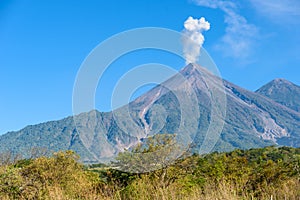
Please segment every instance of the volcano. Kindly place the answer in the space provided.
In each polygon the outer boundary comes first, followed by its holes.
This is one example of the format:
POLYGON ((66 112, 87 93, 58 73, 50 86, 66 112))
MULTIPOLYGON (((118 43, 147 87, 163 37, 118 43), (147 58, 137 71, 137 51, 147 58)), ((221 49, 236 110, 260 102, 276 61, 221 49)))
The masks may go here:
POLYGON ((83 162, 90 163, 99 162, 117 155, 121 151, 128 149, 152 135, 164 133, 177 134, 184 145, 191 147, 194 152, 203 153, 208 153, 212 151, 229 151, 237 148, 242 149, 257 148, 272 145, 282 145, 296 147, 300 147, 300 91, 299 86, 280 79, 271 82, 255 92, 249 91, 216 76, 206 69, 196 64, 189 64, 175 75, 128 104, 111 112, 100 112, 95 110, 56 121, 52 121, 26 127, 19 131, 9 132, 0 136, 0 152, 10 152, 29 157, 32 147, 45 148, 49 153, 61 150, 74 150, 80 155, 83 162))

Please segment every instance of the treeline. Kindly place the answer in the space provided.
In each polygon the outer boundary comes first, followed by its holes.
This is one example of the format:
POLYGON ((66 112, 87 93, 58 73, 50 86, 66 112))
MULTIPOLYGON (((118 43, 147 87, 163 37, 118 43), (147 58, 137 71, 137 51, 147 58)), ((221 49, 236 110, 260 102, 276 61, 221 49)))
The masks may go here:
POLYGON ((79 158, 73 151, 59 152, 50 157, 44 156, 36 158, 7 161, 0 166, 0 199, 226 199, 230 200, 239 199, 300 199, 300 149, 285 147, 266 147, 266 148, 246 150, 237 150, 227 153, 212 153, 204 156, 194 155, 179 159, 173 164, 151 172, 139 173, 132 173, 124 172, 102 165, 85 166, 78 162, 79 158))

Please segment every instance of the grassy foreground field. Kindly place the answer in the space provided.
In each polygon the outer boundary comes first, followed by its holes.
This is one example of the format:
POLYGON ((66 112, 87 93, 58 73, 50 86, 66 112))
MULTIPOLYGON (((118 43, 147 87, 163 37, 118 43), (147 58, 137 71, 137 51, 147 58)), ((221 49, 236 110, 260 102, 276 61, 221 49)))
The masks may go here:
POLYGON ((50 157, 43 157, 13 161, 2 155, 2 163, 0 167, 0 199, 70 199, 215 199, 226 199, 230 200, 241 199, 300 199, 300 149, 284 147, 279 148, 273 147, 267 147, 262 149, 238 150, 227 153, 213 153, 205 156, 195 155, 180 159, 174 164, 165 168, 152 172, 140 174, 131 174, 108 168, 102 165, 84 166, 78 162, 79 157, 73 151, 59 152, 50 157))

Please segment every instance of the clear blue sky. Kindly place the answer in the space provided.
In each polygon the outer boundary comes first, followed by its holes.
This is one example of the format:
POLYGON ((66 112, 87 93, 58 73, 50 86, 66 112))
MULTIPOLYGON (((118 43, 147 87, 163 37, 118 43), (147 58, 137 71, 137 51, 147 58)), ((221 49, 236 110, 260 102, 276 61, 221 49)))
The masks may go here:
MULTIPOLYGON (((211 29, 204 33, 205 39, 204 47, 213 58, 224 78, 236 84, 251 90, 255 90, 275 78, 284 78, 300 85, 300 2, 296 0, 242 0, 238 2, 231 0, 213 0, 208 2, 203 0, 150 0, 125 0, 96 1, 62 0, 0 0, 0 90, 1 94, 0 103, 0 134, 9 131, 20 129, 27 125, 58 119, 72 115, 72 91, 77 72, 82 62, 91 50, 102 41, 115 34, 129 29, 141 27, 162 27, 179 31, 183 30, 183 22, 190 16, 196 18, 205 17, 211 24, 211 29)), ((142 54, 131 54, 119 61, 119 65, 108 71, 106 81, 97 94, 97 109, 107 112, 110 108, 110 93, 117 78, 133 66, 149 62, 163 62, 179 70, 185 64, 168 55, 160 55, 161 52, 150 51, 142 54)))

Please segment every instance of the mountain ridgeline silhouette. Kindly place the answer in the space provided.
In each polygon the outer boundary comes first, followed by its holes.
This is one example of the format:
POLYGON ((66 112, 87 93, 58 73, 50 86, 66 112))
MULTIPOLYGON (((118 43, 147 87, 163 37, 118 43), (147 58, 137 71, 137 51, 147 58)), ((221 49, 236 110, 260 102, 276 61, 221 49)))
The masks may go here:
POLYGON ((95 110, 56 121, 52 121, 26 127, 20 131, 10 132, 0 136, 0 152, 11 152, 29 157, 31 147, 46 148, 49 153, 61 150, 74 150, 80 155, 83 162, 92 163, 108 160, 125 149, 129 149, 149 136, 164 133, 176 134, 177 141, 183 146, 183 150, 191 148, 193 152, 206 153, 213 151, 229 151, 236 148, 247 149, 275 145, 282 145, 296 147, 300 147, 300 87, 282 79, 276 79, 254 92, 246 90, 214 75, 206 69, 194 64, 189 64, 174 76, 128 104, 111 112, 99 112, 95 110))

